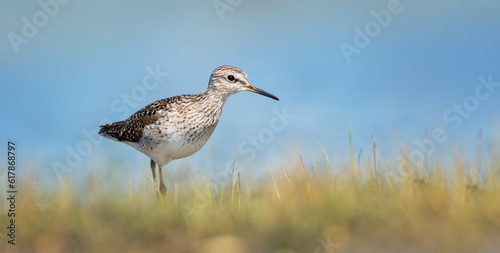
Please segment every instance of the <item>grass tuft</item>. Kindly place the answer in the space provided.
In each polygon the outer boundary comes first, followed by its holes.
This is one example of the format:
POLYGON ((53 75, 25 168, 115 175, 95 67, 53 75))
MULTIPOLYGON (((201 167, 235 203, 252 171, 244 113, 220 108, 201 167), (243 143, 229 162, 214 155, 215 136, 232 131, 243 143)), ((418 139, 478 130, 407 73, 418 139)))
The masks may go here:
MULTIPOLYGON (((19 228, 16 246, 2 245, 2 252, 215 252, 317 252, 495 252, 500 250, 500 166, 498 156, 491 161, 481 161, 482 172, 477 163, 469 167, 459 154, 455 153, 453 165, 446 167, 431 159, 426 170, 423 163, 413 163, 408 152, 402 145, 400 165, 391 169, 389 162, 379 159, 376 144, 373 137, 373 156, 363 154, 356 170, 351 142, 351 165, 333 169, 324 155, 313 161, 304 161, 300 155, 273 170, 266 167, 269 177, 251 177, 243 171, 232 171, 225 181, 189 172, 170 184, 172 201, 157 206, 151 182, 146 177, 136 186, 129 180, 109 177, 105 179, 91 172, 79 188, 73 181, 64 181, 53 188, 34 178, 20 181, 17 218, 19 228)), ((6 212, 1 212, 0 222, 7 222, 6 212)), ((39 168, 31 168, 35 173, 39 168)))

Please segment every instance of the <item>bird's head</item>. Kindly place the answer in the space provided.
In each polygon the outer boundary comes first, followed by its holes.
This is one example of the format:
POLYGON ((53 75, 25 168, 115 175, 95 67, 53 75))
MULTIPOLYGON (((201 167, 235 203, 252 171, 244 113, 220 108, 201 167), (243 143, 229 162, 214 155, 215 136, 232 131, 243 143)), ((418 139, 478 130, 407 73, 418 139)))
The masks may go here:
POLYGON ((245 72, 239 68, 232 66, 224 65, 216 68, 211 75, 208 87, 216 90, 228 96, 243 91, 251 91, 271 98, 276 100, 280 100, 275 96, 250 84, 247 80, 247 76, 245 72))

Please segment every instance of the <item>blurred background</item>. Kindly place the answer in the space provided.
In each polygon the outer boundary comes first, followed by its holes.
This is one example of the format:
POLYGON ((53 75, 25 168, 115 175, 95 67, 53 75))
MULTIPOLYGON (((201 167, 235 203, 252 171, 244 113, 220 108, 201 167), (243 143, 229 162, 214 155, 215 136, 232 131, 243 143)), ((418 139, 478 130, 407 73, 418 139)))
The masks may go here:
POLYGON ((302 154, 311 164, 326 152, 331 164, 342 166, 349 164, 349 126, 351 127, 354 153, 371 152, 373 135, 376 139, 380 158, 397 165, 402 144, 418 158, 426 132, 430 158, 446 163, 452 158, 454 148, 472 164, 476 158, 478 132, 482 130, 482 159, 490 158, 500 140, 500 15, 500 2, 491 0, 468 2, 419 0, 391 1, 237 1, 213 0, 205 1, 70 1, 42 0, 37 1, 3 1, 0 10, 0 78, 1 152, 5 153, 7 139, 17 142, 20 167, 32 165, 51 176, 57 171, 85 172, 87 168, 102 169, 104 161, 124 164, 128 177, 149 172, 149 159, 131 147, 98 137, 96 133, 100 124, 122 120, 144 106, 156 100, 176 95, 198 93, 206 88, 210 74, 219 65, 236 65, 246 72, 251 83, 279 97, 279 102, 251 93, 240 93, 230 98, 225 107, 217 129, 205 147, 191 157, 170 163, 167 167, 191 166, 196 171, 220 171, 235 160, 257 173, 262 173, 266 165, 281 164, 293 154, 302 154))

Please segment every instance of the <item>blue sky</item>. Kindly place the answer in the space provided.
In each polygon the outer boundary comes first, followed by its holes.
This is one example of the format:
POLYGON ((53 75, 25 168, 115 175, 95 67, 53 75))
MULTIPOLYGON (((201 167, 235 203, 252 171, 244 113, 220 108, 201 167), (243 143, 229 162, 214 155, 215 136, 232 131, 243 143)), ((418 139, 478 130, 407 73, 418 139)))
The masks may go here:
POLYGON ((182 162, 197 168, 219 169, 234 159, 247 161, 250 168, 261 168, 265 164, 283 164, 276 156, 294 152, 301 153, 312 163, 322 155, 324 147, 333 163, 341 165, 349 160, 348 127, 352 128, 355 151, 371 149, 371 133, 377 140, 381 156, 397 163, 400 145, 404 144, 410 151, 419 150, 415 140, 421 140, 426 130, 430 133, 437 129, 447 137, 432 154, 435 159, 445 161, 451 159, 454 148, 470 159, 474 158, 478 130, 482 129, 486 156, 491 155, 491 146, 500 142, 500 86, 485 87, 477 77, 500 82, 500 2, 491 0, 481 1, 308 1, 70 1, 20 1, 3 2, 0 11, 0 83, 1 140, 16 140, 24 159, 45 168, 56 162, 67 163, 68 149, 85 153, 75 167, 84 167, 95 159, 117 159, 139 165, 147 165, 147 158, 126 145, 99 139, 94 143, 83 133, 95 131, 102 121, 118 121, 155 100, 180 94, 198 93, 206 88, 210 74, 215 67, 225 64, 234 65, 245 70, 251 83, 280 97, 279 102, 251 93, 236 94, 227 102, 219 125, 211 139, 201 151, 182 162), (163 73, 155 88, 145 89, 143 79, 150 74, 149 67, 163 73), (292 116, 279 129, 270 127, 284 110, 292 116), (358 49, 347 58, 340 47, 347 44, 358 49), (22 34, 26 21, 36 27, 37 32, 22 34), (127 105, 122 96, 129 96, 132 100, 127 105), (259 144, 250 144, 253 135, 259 144))

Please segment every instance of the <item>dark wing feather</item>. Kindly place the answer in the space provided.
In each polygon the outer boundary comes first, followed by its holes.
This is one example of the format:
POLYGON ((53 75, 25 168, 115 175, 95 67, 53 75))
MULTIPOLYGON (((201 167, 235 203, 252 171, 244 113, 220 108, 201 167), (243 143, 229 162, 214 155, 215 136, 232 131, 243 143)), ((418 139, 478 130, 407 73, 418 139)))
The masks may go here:
POLYGON ((141 139, 143 135, 143 131, 145 127, 157 121, 160 116, 159 111, 162 110, 164 111, 169 110, 172 105, 172 103, 180 99, 180 96, 157 100, 156 101, 144 107, 132 115, 126 120, 107 124, 99 126, 101 127, 99 134, 106 137, 114 139, 121 142, 125 141, 132 142, 137 142, 141 139))

